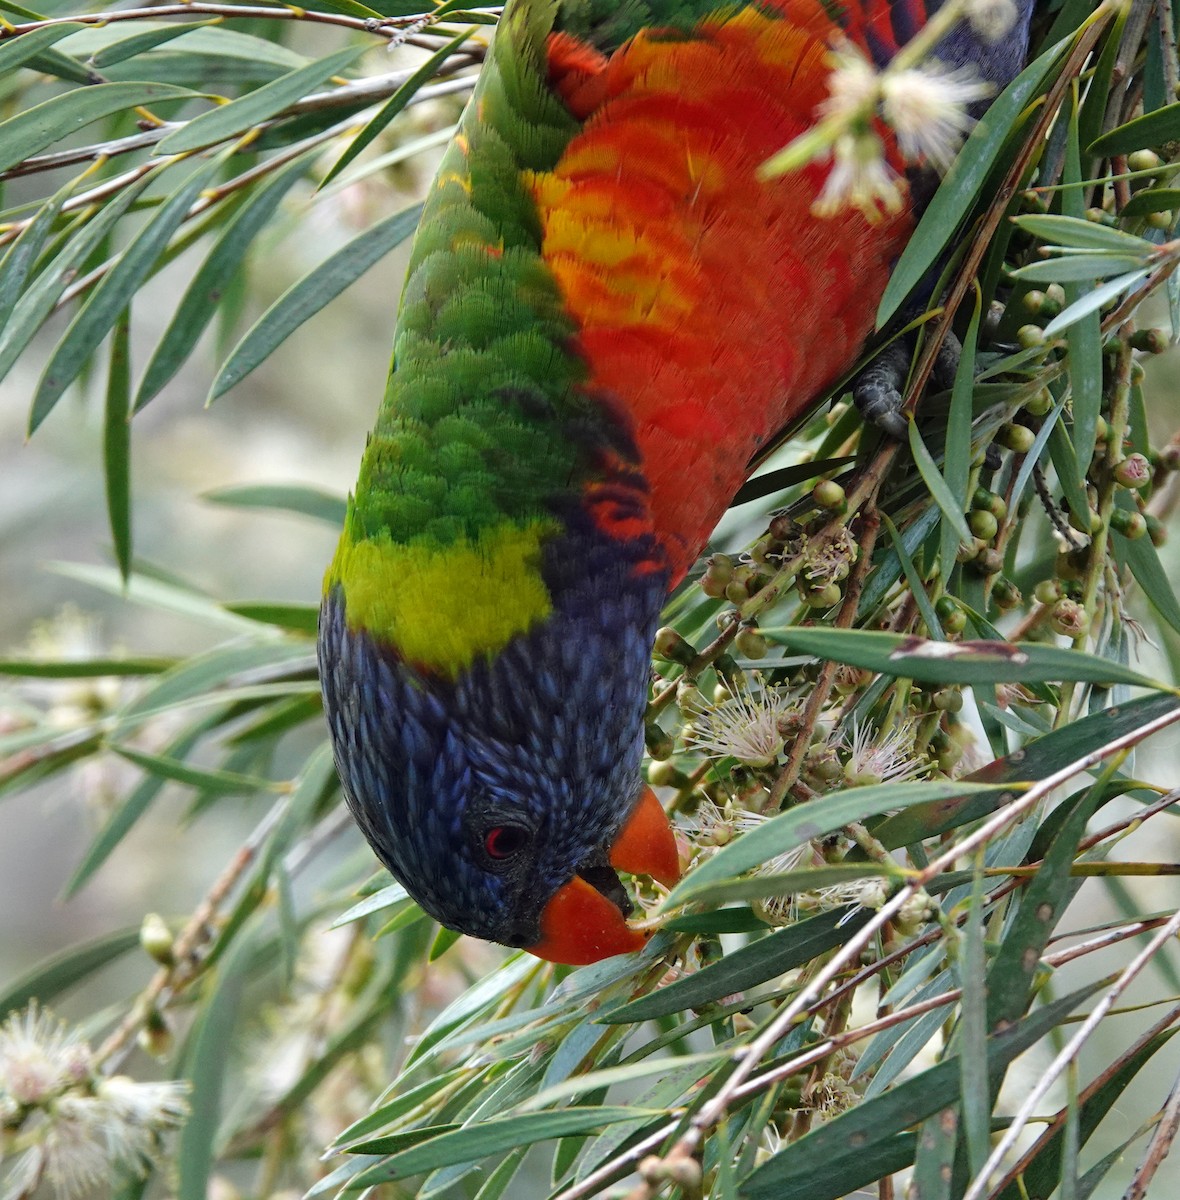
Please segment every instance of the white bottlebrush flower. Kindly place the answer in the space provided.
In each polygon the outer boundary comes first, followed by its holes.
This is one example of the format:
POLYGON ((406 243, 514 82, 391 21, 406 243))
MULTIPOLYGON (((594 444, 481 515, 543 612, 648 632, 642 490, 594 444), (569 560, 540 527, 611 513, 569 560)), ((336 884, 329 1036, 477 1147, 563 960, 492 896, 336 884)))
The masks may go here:
POLYGON ((91 1069, 90 1049, 62 1022, 34 1002, 23 1012, 13 1013, 0 1027, 0 1096, 6 1096, 20 1105, 37 1105, 45 1102, 69 1086, 87 1078, 91 1069))
POLYGON ((109 1160, 103 1132, 103 1105, 92 1097, 62 1096, 47 1107, 34 1110, 20 1127, 14 1142, 25 1148, 14 1161, 5 1180, 4 1200, 22 1196, 44 1180, 60 1200, 71 1200, 110 1180, 109 1160))
POLYGON ((113 1162, 140 1173, 158 1149, 159 1135, 182 1124, 189 1112, 186 1096, 189 1087, 184 1081, 138 1082, 124 1076, 115 1076, 98 1083, 95 1096, 105 1106, 108 1117, 104 1129, 108 1151, 113 1162))
POLYGON ((994 43, 1010 31, 1019 17, 1015 0, 969 0, 966 15, 974 31, 985 40, 994 43))
POLYGON ((851 786, 862 786, 914 778, 929 769, 927 763, 915 757, 913 747, 913 729, 909 723, 903 723, 888 733, 882 734, 871 726, 854 722, 850 736, 841 732, 837 748, 847 751, 844 773, 845 782, 851 786))
POLYGON ((876 134, 867 130, 859 133, 845 132, 837 137, 833 147, 833 162, 826 181, 812 208, 815 215, 823 217, 832 216, 847 208, 857 208, 870 221, 880 220, 883 213, 896 213, 903 207, 903 180, 885 159, 884 145, 876 134))
POLYGON ((979 78, 974 68, 969 66, 949 71, 933 59, 917 67, 884 74, 881 84, 883 117, 896 134, 901 152, 908 162, 916 162, 924 158, 941 171, 949 169, 965 135, 973 123, 967 112, 967 105, 990 95, 994 89, 991 84, 979 78))
POLYGON ((881 79, 874 64, 850 42, 842 41, 833 48, 828 60, 831 69, 828 81, 829 95, 820 105, 820 115, 829 118, 839 118, 850 123, 870 117, 879 97, 881 79))
POLYGON ((110 1186, 121 1171, 143 1174, 160 1148, 160 1135, 179 1126, 188 1113, 185 1082, 142 1083, 120 1076, 107 1079, 100 1077, 90 1049, 77 1033, 35 1003, 22 1013, 14 1013, 0 1027, 0 1190, 0 1200, 17 1200, 44 1183, 59 1200, 66 1200, 110 1186))
POLYGON ((789 696, 770 687, 755 693, 740 693, 702 712, 697 719, 694 730, 686 739, 686 745, 715 758, 733 757, 750 766, 767 766, 775 761, 783 749, 784 741, 779 725, 794 703, 789 696))

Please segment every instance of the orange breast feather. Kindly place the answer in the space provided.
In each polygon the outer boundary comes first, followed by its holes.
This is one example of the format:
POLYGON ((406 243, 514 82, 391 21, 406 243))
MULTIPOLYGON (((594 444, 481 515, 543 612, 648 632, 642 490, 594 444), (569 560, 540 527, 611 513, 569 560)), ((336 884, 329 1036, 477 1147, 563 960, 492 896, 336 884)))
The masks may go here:
POLYGON ((603 391, 631 417, 651 493, 652 518, 676 579, 690 566, 745 475, 746 464, 761 444, 851 364, 871 327, 878 300, 912 222, 906 211, 871 222, 854 209, 819 218, 811 210, 830 169, 823 161, 780 179, 761 182, 755 172, 768 157, 813 124, 827 90, 830 26, 813 0, 781 0, 785 20, 749 9, 707 20, 690 39, 640 33, 608 59, 558 34, 550 45, 554 84, 584 124, 552 172, 534 175, 530 182, 543 225, 543 253, 578 324, 580 349, 591 368, 590 387, 603 391))

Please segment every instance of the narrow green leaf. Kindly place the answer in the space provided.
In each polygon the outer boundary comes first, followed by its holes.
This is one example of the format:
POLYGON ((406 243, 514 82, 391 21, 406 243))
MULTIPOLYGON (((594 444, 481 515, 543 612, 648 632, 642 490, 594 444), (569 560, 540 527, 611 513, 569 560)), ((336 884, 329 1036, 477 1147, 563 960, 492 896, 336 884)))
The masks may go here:
POLYGON ((402 903, 408 899, 408 894, 403 886, 395 883, 381 889, 351 907, 333 921, 328 928, 334 929, 361 919, 372 914, 402 903))
POLYGON ((70 948, 38 964, 27 974, 7 984, 0 994, 0 1022, 11 1010, 24 1008, 33 998, 45 1005, 94 973, 107 967, 111 962, 139 946, 140 939, 138 927, 106 935, 70 948))
POLYGON ((931 495, 960 540, 969 542, 973 539, 963 512, 925 445, 915 421, 909 421, 909 444, 915 463, 931 495))
MULTIPOLYGON (((1119 664, 1073 650, 1040 643, 976 642, 938 643, 885 632, 790 626, 762 630, 765 637, 794 651, 922 682, 944 682, 952 680, 964 686, 1010 682, 1049 682, 1075 680, 1109 684, 1118 682, 1161 690, 1164 686, 1119 664)), ((710 862, 719 861, 724 850, 710 862)))
POLYGON ((138 412, 170 381, 191 353, 200 337, 218 310, 218 304, 229 282, 240 271, 250 244, 267 225, 286 193, 307 171, 307 160, 301 157, 249 197, 233 216, 221 232, 205 260, 193 276, 162 338, 149 361, 135 399, 134 411, 138 412))
POLYGON ((32 30, 12 40, 0 43, 0 78, 17 69, 28 64, 29 60, 37 56, 60 39, 85 27, 84 23, 74 22, 68 22, 32 30))
MULTIPOLYGON (((943 640, 943 629, 921 578, 905 546, 904 541, 893 522, 887 516, 881 515, 888 532, 895 551, 900 561, 911 593, 917 605, 928 634, 935 639, 943 640)), ((945 522, 943 528, 947 527, 945 522)))
POLYGON ((878 308, 876 322, 878 328, 885 326, 908 296, 938 260, 978 196, 1011 131, 1025 107, 1039 90, 1047 75, 1068 48, 1069 42, 1064 40, 1053 46, 1022 71, 991 105, 972 131, 928 207, 891 274, 889 282, 878 308))
POLYGON ((327 173, 318 187, 323 188, 337 178, 343 170, 359 156, 406 106, 420 88, 434 76, 442 64, 470 37, 481 28, 477 24, 462 31, 431 55, 394 93, 356 136, 327 173))
POLYGON ((248 509, 271 509, 303 515, 326 523, 338 529, 342 526, 346 515, 347 502, 344 497, 301 485, 249 485, 219 489, 204 493, 203 498, 213 503, 248 509))
POLYGON ((210 623, 238 633, 252 633, 258 638, 259 630, 256 623, 237 616, 195 591, 140 575, 133 575, 125 584, 120 574, 107 568, 78 563, 52 562, 46 565, 48 570, 107 592, 123 599, 168 611, 205 623, 210 623))
POLYGON ((605 1024, 622 1024, 654 1019, 709 1004, 759 985, 797 968, 848 940, 864 925, 871 915, 865 910, 849 912, 832 910, 782 929, 731 952, 700 970, 598 1016, 597 1020, 605 1024))
MULTIPOLYGON (((961 354, 956 370, 947 422, 943 461, 943 474, 947 489, 953 500, 955 511, 962 513, 967 510, 969 499, 967 493, 971 467, 971 434, 976 350, 981 312, 981 295, 976 291, 971 319, 961 347, 961 354)), ((958 529, 948 521, 940 525, 939 559, 944 579, 949 577, 958 552, 960 539, 958 529)), ((927 623, 930 631, 942 635, 940 624, 927 623)))
POLYGON ((1119 298, 1150 273, 1150 268, 1143 268, 1126 275, 1121 275, 1087 291, 1065 308, 1045 326, 1045 337, 1053 337, 1066 330, 1091 314, 1097 314, 1103 307, 1119 298))
POLYGON ((500 1152, 573 1134, 596 1132, 611 1124, 664 1115, 658 1111, 631 1107, 572 1107, 554 1111, 497 1118, 445 1133, 411 1149, 396 1153, 380 1165, 371 1168, 353 1180, 352 1187, 364 1187, 405 1178, 450 1165, 474 1162, 500 1152))
POLYGON ((812 461, 770 471, 754 476, 741 487, 731 503, 732 508, 784 490, 794 485, 838 470, 855 462, 855 457, 845 457, 812 461))
MULTIPOLYGON (((1100 320, 1097 308, 1093 306, 1070 326, 1067 333, 1073 420, 1072 440, 1079 464, 1090 464, 1097 439, 1097 425, 1103 400, 1103 352, 1100 320)), ((1066 155, 1063 179, 1070 186, 1062 194, 1062 207, 1067 216, 1061 220, 1073 219, 1075 224, 1110 233, 1119 233, 1120 239, 1136 241, 1123 233, 1083 220, 1085 202, 1082 189, 1082 170, 1078 140, 1077 86, 1073 91, 1073 106, 1068 127, 1066 155)), ((1077 305, 1094 284, 1065 283, 1066 305, 1077 305)))
POLYGON ((80 266, 108 235, 116 223, 155 177, 157 172, 150 172, 102 207, 101 211, 87 222, 84 217, 78 218, 79 231, 71 237, 52 263, 45 267, 21 297, 0 332, 0 380, 6 375, 48 316, 80 266))
POLYGON ((289 335, 390 251, 414 232, 421 213, 421 205, 416 205, 385 220, 358 235, 285 292, 240 340, 219 372, 210 392, 209 401, 218 398, 248 375, 280 345, 289 335))
POLYGON ((213 160, 196 168, 181 187, 172 193, 123 251, 103 278, 98 282, 56 346, 43 373, 32 402, 28 431, 31 435, 47 416, 70 383, 74 380, 150 272, 202 189, 221 164, 219 160, 213 160))
POLYGON ((772 858, 844 827, 849 823, 918 804, 956 799, 969 792, 979 790, 980 785, 939 782, 891 783, 844 789, 798 805, 749 830, 691 871, 672 891, 665 902, 665 908, 673 908, 694 899, 706 890, 706 885, 733 878, 772 858))
POLYGON ((952 1105, 928 1117, 922 1124, 918 1136, 910 1189, 915 1200, 952 1200, 953 1169, 959 1123, 959 1113, 952 1105))
POLYGON ((225 1073, 230 1060, 225 1047, 232 1045, 246 979, 256 961, 259 949, 257 932, 255 928, 235 938, 231 951, 222 961, 217 971, 212 992, 199 1007, 186 1046, 184 1075, 191 1083, 190 1114, 180 1134, 177 1158, 178 1181, 177 1200, 207 1200, 209 1177, 215 1158, 215 1141, 221 1117, 225 1073))
POLYGON ((96 120, 136 106, 154 105, 163 101, 193 98, 197 94, 188 89, 160 83, 109 83, 74 89, 36 105, 0 123, 0 172, 9 169, 96 120))
MULTIPOLYGON (((1013 217, 1013 223, 1036 236, 1039 240, 1070 248, 1089 248, 1133 255, 1152 254, 1157 247, 1141 238, 1116 228, 1087 220, 1072 210, 1076 205, 1084 210, 1081 189, 1071 189, 1062 192, 1066 215, 1034 215, 1013 217)), ((1068 184, 1081 182, 1066 176, 1064 182, 1068 184)), ((1075 168, 1080 172, 1080 161, 1075 168)))
POLYGON ((1087 151, 1091 155, 1105 157, 1129 153, 1140 148, 1153 148, 1180 137, 1180 103, 1174 103, 1142 115, 1106 133, 1090 144, 1087 151))
POLYGON ((1061 255, 1016 269, 1012 273, 1013 278, 1035 283, 1052 282, 1073 282, 1092 283, 1096 280, 1133 272, 1149 265, 1145 256, 1095 252, 1075 255, 1061 255))
POLYGON ((436 961, 459 940, 462 934, 446 927, 440 927, 431 946, 428 956, 428 961, 432 962, 436 961))
POLYGON ((109 43, 94 52, 89 60, 96 69, 102 70, 147 52, 167 42, 197 30, 218 25, 220 18, 213 18, 204 21, 161 25, 109 43))
POLYGON ((224 605, 228 611, 257 622, 270 625, 283 630, 314 637, 317 629, 319 608, 310 605, 282 604, 271 602, 237 602, 224 605))
POLYGON ((0 659, 0 674, 34 678, 80 679, 87 678, 147 676, 162 673, 175 665, 175 659, 144 657, 129 657, 113 659, 0 659))
POLYGON ((1085 514, 1089 509, 1089 502, 1084 489, 1083 475, 1072 440, 1062 421, 1055 421, 1051 429, 1048 442, 1050 455, 1068 507, 1072 511, 1085 514))
MULTIPOLYGON (((1175 588, 1164 567, 1155 546, 1147 535, 1131 541, 1116 534, 1112 537, 1112 547, 1116 560, 1128 568, 1136 582, 1161 618, 1175 631, 1180 632, 1180 605, 1175 588)), ((1136 511, 1134 501, 1122 490, 1116 492, 1116 505, 1127 511, 1136 511)))
POLYGON ((201 114, 161 140, 153 152, 156 156, 184 153, 220 143, 247 131, 279 113, 349 66, 364 52, 373 47, 368 43, 345 48, 280 77, 228 103, 201 114))
POLYGON ((500 1200, 514 1179, 529 1148, 521 1147, 508 1153, 489 1175, 476 1194, 473 1200, 500 1200))
POLYGON ((18 298, 23 290, 32 268, 39 256, 65 202, 83 176, 69 181, 41 206, 34 218, 11 244, 0 263, 0 313, 11 315, 18 298))
POLYGON ((1156 212, 1171 211, 1180 208, 1180 188, 1149 188, 1135 194, 1121 210, 1121 216, 1125 218, 1140 217, 1156 212))
MULTIPOLYGON (((641 1061, 594 1070, 567 1078, 529 1096, 514 1112, 519 1113, 548 1109, 559 1101, 565 1101, 600 1088, 605 1089, 621 1084, 629 1084, 636 1080, 714 1063, 727 1056, 728 1050, 722 1045, 709 1050, 671 1057, 652 1057, 641 1061)), ((591 1044, 603 1035, 601 1027, 590 1026, 592 1037, 591 1044)))
POLYGON ((743 933, 766 930, 768 924, 747 907, 735 907, 706 912, 693 913, 667 921, 662 928, 670 932, 685 932, 703 934, 743 933))
MULTIPOLYGON (((323 0, 323 8, 328 10, 363 19, 369 19, 380 20, 387 15, 398 15, 371 8, 355 0, 323 0)), ((411 11, 421 11, 420 6, 416 5, 411 11)), ((383 3, 382 9, 390 7, 383 3)))
POLYGON ((112 751, 150 773, 163 779, 217 794, 249 794, 259 792, 277 792, 285 790, 287 785, 263 777, 243 775, 235 772, 198 768, 173 757, 147 753, 126 745, 115 744, 110 747, 112 751))
POLYGON ((116 320, 110 345, 104 423, 103 456, 107 509, 117 565, 124 580, 130 577, 132 550, 130 475, 130 311, 125 308, 116 320))
POLYGON ((983 922, 984 856, 982 848, 975 857, 972 886, 960 948, 959 972, 962 991, 961 1012, 956 1049, 960 1067, 960 1089, 964 1136, 970 1173, 974 1177, 982 1169, 990 1151, 990 1120, 991 1098, 987 1075, 988 996, 983 922))

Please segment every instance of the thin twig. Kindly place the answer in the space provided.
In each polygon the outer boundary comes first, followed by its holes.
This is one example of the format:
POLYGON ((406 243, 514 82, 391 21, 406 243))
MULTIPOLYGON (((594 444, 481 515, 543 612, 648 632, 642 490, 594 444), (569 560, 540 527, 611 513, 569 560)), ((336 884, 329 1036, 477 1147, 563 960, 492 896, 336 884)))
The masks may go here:
MULTIPOLYGON (((1159 1166, 1168 1154, 1180 1123, 1180 1075, 1174 1082, 1161 1114, 1159 1122, 1146 1149, 1143 1160, 1137 1169, 1124 1195, 1123 1200, 1143 1200, 1159 1166)), ((1176 1019, 1177 1014, 1173 1012, 1172 1019, 1176 1019)))
POLYGON ((289 801, 284 798, 274 805, 246 839, 204 897, 173 944, 173 962, 159 970, 136 1000, 129 1012, 96 1052, 95 1061, 100 1064, 122 1055, 129 1047, 130 1040, 171 991, 174 995, 178 986, 188 982, 199 973, 198 951, 210 936, 211 922, 221 905, 239 881, 289 807, 289 801))

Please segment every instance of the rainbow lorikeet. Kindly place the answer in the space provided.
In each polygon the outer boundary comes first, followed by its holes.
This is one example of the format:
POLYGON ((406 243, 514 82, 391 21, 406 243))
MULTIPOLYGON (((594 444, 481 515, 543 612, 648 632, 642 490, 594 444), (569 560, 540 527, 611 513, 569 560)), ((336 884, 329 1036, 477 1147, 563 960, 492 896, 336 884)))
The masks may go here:
MULTIPOLYGON (((642 946, 617 870, 674 882, 680 869, 670 823, 640 774, 650 653, 660 612, 742 482, 750 456, 856 360, 892 266, 916 220, 904 179, 896 176, 899 204, 826 213, 819 201, 836 168, 825 158, 783 178, 762 178, 761 163, 816 122, 828 97, 835 42, 882 66, 926 19, 922 0, 609 0, 509 0, 476 88, 425 205, 402 298, 388 389, 364 456, 338 551, 328 571, 318 633, 322 683, 335 757, 349 807, 379 857, 426 911, 446 926, 564 963, 585 963, 642 946)), ((938 48, 948 64, 974 63, 994 84, 1004 84, 1022 62, 1031 0, 1022 0, 1018 26, 992 45, 961 23, 938 48)), ((903 167, 892 130, 877 122, 883 155, 893 171, 903 167)))

